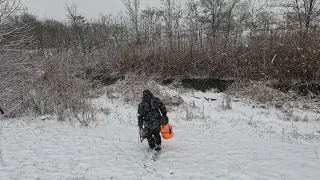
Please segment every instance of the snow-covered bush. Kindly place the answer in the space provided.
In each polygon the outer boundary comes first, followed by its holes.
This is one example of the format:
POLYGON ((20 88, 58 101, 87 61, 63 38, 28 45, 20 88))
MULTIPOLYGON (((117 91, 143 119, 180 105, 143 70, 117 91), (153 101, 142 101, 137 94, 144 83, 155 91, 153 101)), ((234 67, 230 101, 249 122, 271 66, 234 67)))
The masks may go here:
POLYGON ((228 93, 233 96, 235 97, 239 97, 243 98, 244 97, 254 101, 256 103, 258 103, 264 105, 276 105, 282 107, 282 104, 290 100, 290 95, 288 94, 283 93, 279 91, 267 86, 266 83, 262 82, 258 82, 250 81, 248 82, 244 81, 240 81, 232 84, 228 89, 228 93))
POLYGON ((231 110, 232 108, 231 102, 232 104, 231 100, 232 102, 231 96, 227 93, 224 97, 222 101, 221 108, 225 110, 231 110))
POLYGON ((34 87, 30 96, 30 100, 32 103, 35 112, 39 115, 48 113, 57 115, 57 119, 61 121, 68 119, 71 121, 76 120, 80 122, 83 126, 88 126, 90 122, 95 120, 95 109, 91 106, 91 102, 87 93, 90 88, 90 84, 86 81, 78 78, 76 76, 79 70, 79 59, 78 59, 70 54, 62 54, 46 58, 43 62, 43 73, 34 83, 34 87))
POLYGON ((35 18, 32 16, 23 14, 23 8, 19 0, 0 0, 0 91, 0 105, 5 112, 5 116, 15 116, 20 113, 23 113, 22 106, 25 99, 25 94, 30 87, 34 78, 37 64, 37 59, 33 58, 32 51, 30 51, 31 46, 34 39, 32 29, 33 31, 33 26, 32 22, 35 18))
POLYGON ((171 92, 167 90, 167 89, 160 86, 155 80, 155 76, 149 76, 142 75, 138 76, 138 75, 132 73, 128 73, 125 77, 125 79, 118 82, 111 86, 107 88, 107 92, 108 92, 110 96, 118 96, 127 102, 134 103, 136 104, 140 102, 142 95, 143 90, 148 89, 156 96, 160 98, 167 106, 177 106, 183 103, 183 99, 180 97, 178 93, 171 92))

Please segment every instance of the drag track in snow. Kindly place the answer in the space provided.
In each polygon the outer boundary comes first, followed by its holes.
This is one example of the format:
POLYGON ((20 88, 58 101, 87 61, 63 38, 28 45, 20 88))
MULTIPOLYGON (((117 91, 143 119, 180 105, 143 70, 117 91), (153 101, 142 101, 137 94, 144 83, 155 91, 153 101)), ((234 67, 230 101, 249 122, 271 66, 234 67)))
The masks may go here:
MULTIPOLYGON (((187 111, 193 111, 192 120, 186 121, 186 110, 182 108, 177 108, 170 112, 169 116, 174 127, 175 135, 173 139, 163 142, 163 149, 158 161, 153 162, 149 160, 148 147, 146 141, 140 144, 138 140, 138 132, 135 120, 136 107, 128 105, 116 100, 109 101, 103 96, 100 105, 111 107, 111 113, 108 117, 100 116, 96 126, 85 128, 72 126, 66 123, 57 122, 53 116, 45 121, 29 118, 5 120, 0 120, 0 179, 19 179, 23 180, 46 179, 75 179, 79 180, 118 179, 141 179, 145 180, 152 179, 179 179, 183 180, 190 179, 240 179, 247 180, 262 179, 315 180, 320 178, 319 142, 296 140, 279 136, 285 127, 287 132, 291 123, 286 124, 278 119, 272 113, 260 115, 262 110, 252 109, 240 103, 233 105, 233 110, 223 111, 219 106, 221 95, 210 93, 211 98, 219 99, 215 102, 211 102, 197 98, 193 98, 189 93, 183 97, 187 103, 193 103, 197 108, 191 108, 187 111), (272 126, 272 131, 264 133, 264 129, 268 129, 272 126)), ((199 93, 197 97, 207 96, 210 94, 199 93)), ((298 123, 294 126, 299 130, 302 125, 298 123)))

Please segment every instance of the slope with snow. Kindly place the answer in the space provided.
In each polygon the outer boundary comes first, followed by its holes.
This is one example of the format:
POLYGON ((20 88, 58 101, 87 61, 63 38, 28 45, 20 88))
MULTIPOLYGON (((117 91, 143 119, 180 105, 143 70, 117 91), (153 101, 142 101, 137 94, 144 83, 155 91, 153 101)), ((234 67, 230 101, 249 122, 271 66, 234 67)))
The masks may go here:
MULTIPOLYGON (((92 180, 99 179, 179 179, 183 180, 190 179, 241 179, 245 180, 262 179, 315 180, 320 178, 320 152, 318 131, 320 124, 316 121, 308 122, 286 122, 280 119, 281 112, 273 109, 253 108, 241 102, 233 102, 231 110, 224 110, 221 105, 224 98, 223 94, 213 93, 188 92, 181 95, 186 102, 183 106, 172 108, 168 115, 175 131, 175 137, 170 140, 163 141, 163 148, 159 160, 154 162, 149 160, 148 146, 146 142, 139 143, 136 121, 136 107, 115 99, 110 99, 104 96, 96 100, 96 105, 106 108, 110 108, 110 114, 106 116, 100 113, 92 127, 85 128, 57 122, 53 116, 43 121, 38 118, 27 117, 20 119, 0 121, 0 179, 80 179, 92 180)), ((312 117, 312 112, 304 112, 312 117)))

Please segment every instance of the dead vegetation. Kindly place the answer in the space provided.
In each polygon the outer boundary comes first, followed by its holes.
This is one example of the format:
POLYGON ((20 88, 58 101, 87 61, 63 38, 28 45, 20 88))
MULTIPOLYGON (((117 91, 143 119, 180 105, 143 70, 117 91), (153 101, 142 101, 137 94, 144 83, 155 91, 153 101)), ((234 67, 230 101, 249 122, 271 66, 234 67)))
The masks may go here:
POLYGON ((161 87, 155 80, 156 77, 152 77, 143 75, 138 76, 134 74, 127 74, 123 80, 119 81, 111 86, 107 87, 106 91, 109 95, 109 97, 116 97, 121 99, 125 101, 125 102, 137 104, 141 101, 142 95, 143 90, 148 89, 156 96, 160 98, 167 106, 177 106, 183 103, 183 99, 178 95, 163 89, 161 87))
MULTIPOLYGON (((68 22, 64 23, 51 19, 39 20, 34 16, 23 12, 16 0, 0 0, 0 14, 8 14, 0 19, 0 89, 0 105, 5 112, 14 115, 33 112, 38 115, 45 114, 57 114, 60 121, 71 115, 83 124, 94 119, 94 114, 87 97, 95 97, 106 92, 100 87, 115 84, 105 90, 109 95, 121 92, 121 97, 128 102, 139 102, 142 90, 148 88, 163 99, 169 105, 178 105, 182 103, 181 97, 163 91, 154 81, 169 79, 180 79, 193 77, 208 78, 225 78, 249 81, 232 84, 233 95, 246 95, 261 103, 272 103, 276 105, 299 96, 295 93, 283 93, 263 83, 272 80, 285 84, 288 80, 308 83, 313 82, 319 83, 320 75, 320 32, 315 14, 309 15, 320 6, 306 14, 296 13, 290 8, 282 15, 285 22, 279 20, 269 11, 266 4, 253 3, 254 1, 223 0, 219 1, 205 0, 190 0, 183 6, 172 0, 162 1, 161 7, 141 9, 137 0, 124 1, 127 9, 127 14, 109 15, 101 15, 98 19, 90 21, 79 12, 75 6, 67 6, 68 22), (250 81, 258 81, 262 83, 250 83, 250 81), (1 7, 17 7, 11 9, 1 7)), ((225 105, 227 109, 233 108, 229 105, 225 105)), ((226 97, 226 104, 231 103, 226 97)))

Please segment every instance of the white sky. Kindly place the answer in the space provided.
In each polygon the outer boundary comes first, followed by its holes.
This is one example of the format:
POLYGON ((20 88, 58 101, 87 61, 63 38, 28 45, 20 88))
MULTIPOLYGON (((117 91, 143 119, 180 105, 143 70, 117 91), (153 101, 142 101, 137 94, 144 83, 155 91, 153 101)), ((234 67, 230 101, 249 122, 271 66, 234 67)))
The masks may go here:
MULTIPOLYGON (((121 0, 21 0, 23 5, 27 7, 30 12, 37 15, 41 18, 54 18, 60 20, 66 19, 66 15, 65 6, 67 4, 71 4, 74 2, 78 7, 79 12, 88 18, 98 18, 99 13, 108 14, 114 14, 119 12, 125 10, 124 6, 121 0)), ((159 6, 161 0, 140 0, 142 9, 148 5, 151 6, 159 6)))

